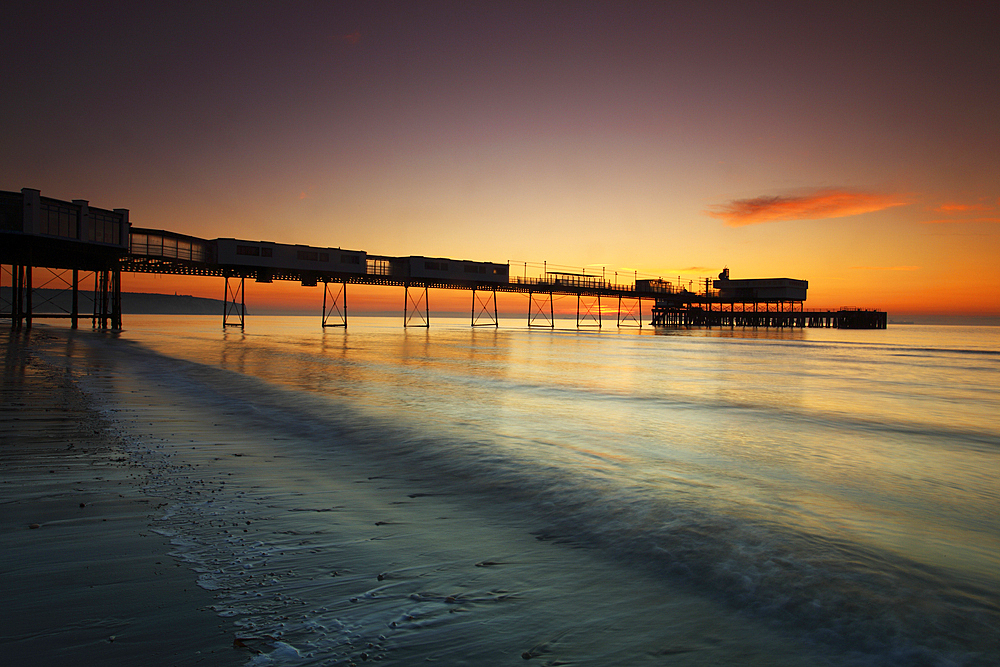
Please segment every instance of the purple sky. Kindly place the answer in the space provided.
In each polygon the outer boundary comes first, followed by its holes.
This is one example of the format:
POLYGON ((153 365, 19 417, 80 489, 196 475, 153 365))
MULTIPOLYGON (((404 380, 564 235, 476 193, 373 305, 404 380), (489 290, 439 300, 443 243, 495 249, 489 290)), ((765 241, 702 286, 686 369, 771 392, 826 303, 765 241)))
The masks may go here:
POLYGON ((374 253, 603 266, 660 275, 710 275, 728 264, 736 277, 783 275, 810 279, 810 298, 858 294, 874 306, 901 307, 917 291, 941 302, 975 276, 975 293, 960 304, 966 312, 984 301, 999 312, 996 261, 1000 249, 1000 2, 541 2, 479 2, 29 2, 8 10, 2 45, 2 189, 39 188, 45 195, 131 209, 134 224, 211 237, 227 236, 356 248, 374 253))

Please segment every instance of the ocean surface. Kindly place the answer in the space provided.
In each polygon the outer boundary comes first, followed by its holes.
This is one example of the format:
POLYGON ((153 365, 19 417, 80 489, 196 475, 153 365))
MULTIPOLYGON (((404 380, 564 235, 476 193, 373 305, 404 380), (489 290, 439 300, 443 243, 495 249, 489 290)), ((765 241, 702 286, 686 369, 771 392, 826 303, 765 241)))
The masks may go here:
POLYGON ((318 318, 252 317, 244 331, 221 328, 218 317, 131 316, 120 334, 47 327, 46 361, 66 368, 124 441, 139 484, 168 501, 155 524, 199 585, 216 593, 214 609, 246 641, 251 664, 297 665, 357 663, 472 665, 808 665, 997 665, 1000 653, 1000 328, 908 325, 881 331, 712 329, 528 330, 521 321, 502 321, 500 328, 470 328, 466 319, 436 320, 429 329, 402 328, 400 318, 352 318, 349 329, 320 329, 318 318))

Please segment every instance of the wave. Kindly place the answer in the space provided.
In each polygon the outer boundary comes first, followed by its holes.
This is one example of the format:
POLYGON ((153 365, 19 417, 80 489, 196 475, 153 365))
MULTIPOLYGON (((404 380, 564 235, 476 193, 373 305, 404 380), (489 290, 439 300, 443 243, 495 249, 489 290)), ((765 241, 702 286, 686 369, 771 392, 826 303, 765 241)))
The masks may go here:
MULTIPOLYGON (((189 362, 180 362, 135 348, 148 370, 151 363, 162 365, 157 379, 201 404, 238 413, 249 429, 294 436, 317 447, 351 451, 399 474, 423 474, 440 480, 441 491, 476 502, 503 503, 519 516, 531 517, 540 540, 557 540, 604 552, 720 600, 738 610, 764 619, 863 664, 986 664, 984 656, 995 659, 1000 617, 996 591, 956 580, 948 573, 927 568, 918 562, 880 552, 831 533, 809 532, 707 503, 702 494, 663 496, 637 482, 625 486, 598 470, 565 467, 522 452, 545 443, 519 443, 523 448, 500 446, 496 435, 415 426, 390 416, 378 416, 348 401, 272 385, 260 380, 189 362)), ((827 425, 997 444, 985 435, 785 411, 782 419, 824 421, 827 425)), ((744 405, 664 402, 670 408, 748 410, 744 405)), ((310 457, 308 449, 295 455, 310 457)))

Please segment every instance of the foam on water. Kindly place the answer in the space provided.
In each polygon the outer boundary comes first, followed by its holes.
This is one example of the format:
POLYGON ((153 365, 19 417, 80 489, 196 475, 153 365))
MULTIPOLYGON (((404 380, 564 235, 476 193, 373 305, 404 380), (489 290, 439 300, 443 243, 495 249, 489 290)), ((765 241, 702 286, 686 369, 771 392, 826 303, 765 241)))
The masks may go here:
MULTIPOLYGON (((943 443, 986 464, 995 460, 996 430, 939 425, 931 432, 899 413, 886 424, 805 402, 773 408, 768 398, 727 402, 695 396, 633 396, 625 387, 576 387, 564 368, 550 369, 550 383, 511 377, 488 383, 505 409, 481 417, 462 411, 462 397, 486 390, 483 377, 459 373, 453 351, 440 353, 444 361, 414 370, 377 360, 384 377, 368 390, 334 380, 306 390, 256 369, 251 375, 170 359, 117 340, 112 363, 94 342, 92 362, 117 370, 84 380, 132 442, 133 459, 146 470, 149 492, 171 499, 156 529, 171 538, 175 556, 194 568, 200 586, 217 593, 216 611, 247 633, 275 638, 257 659, 282 664, 317 664, 334 660, 445 658, 452 664, 491 664, 526 654, 604 665, 627 653, 631 661, 657 664, 665 655, 760 664, 990 664, 996 657, 997 634, 996 515, 967 516, 970 504, 997 501, 996 489, 983 481, 974 493, 960 482, 932 509, 921 500, 929 475, 906 495, 882 494, 865 482, 866 468, 835 460, 838 450, 867 451, 877 467, 903 450, 922 457, 943 443), (920 530, 899 521, 950 523, 929 513, 955 516, 955 533, 908 550, 920 530), (754 452, 741 460, 711 437, 743 437, 743 447, 756 447, 764 429, 775 452, 754 452), (445 384, 454 397, 435 408, 420 387, 445 384), (666 422, 651 435, 615 421, 617 413, 648 423, 666 422), (804 433, 834 441, 805 451, 790 444, 804 433), (820 464, 849 476, 841 481, 818 477, 811 467, 820 464), (406 408, 426 409, 427 415, 386 409, 389 393, 406 408), (129 406, 130 392, 147 392, 149 407, 129 406), (865 504, 872 504, 871 527, 861 524, 865 504), (953 566, 941 561, 935 550, 958 556, 953 566), (850 516, 838 522, 838 502, 850 516)), ((327 357, 294 347, 303 364, 340 368, 327 357)), ((275 366, 288 357, 278 346, 270 348, 275 366)), ((923 469, 917 460, 898 475, 901 479, 923 469)), ((366 359, 347 356, 347 363, 364 366, 366 359)))

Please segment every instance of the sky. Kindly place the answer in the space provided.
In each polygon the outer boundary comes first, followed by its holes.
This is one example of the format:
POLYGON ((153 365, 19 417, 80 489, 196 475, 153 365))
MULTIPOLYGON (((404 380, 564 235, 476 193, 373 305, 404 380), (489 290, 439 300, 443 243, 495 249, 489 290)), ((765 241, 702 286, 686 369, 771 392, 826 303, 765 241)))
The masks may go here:
MULTIPOLYGON (((511 263, 513 274, 524 262, 696 282, 728 267, 733 278, 788 277, 809 280, 808 308, 866 307, 897 313, 1000 315, 1000 1, 908 2, 514 2, 113 2, 32 2, 12 4, 0 43, 1 190, 36 188, 56 199, 85 199, 102 208, 129 208, 132 224, 209 238, 228 237, 347 248, 383 255, 419 255, 511 263)), ((221 281, 126 275, 124 289, 223 297, 221 281)), ((323 296, 296 284, 247 286, 247 302, 307 303, 323 296)), ((466 303, 468 294, 433 296, 437 303, 466 303)), ((362 289, 354 307, 382 298, 362 289)))

